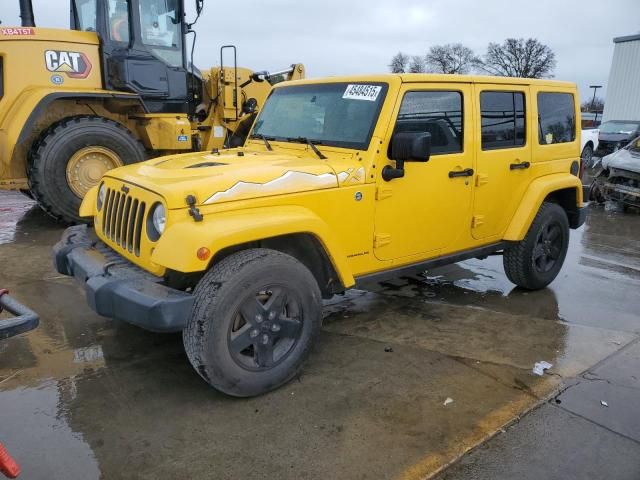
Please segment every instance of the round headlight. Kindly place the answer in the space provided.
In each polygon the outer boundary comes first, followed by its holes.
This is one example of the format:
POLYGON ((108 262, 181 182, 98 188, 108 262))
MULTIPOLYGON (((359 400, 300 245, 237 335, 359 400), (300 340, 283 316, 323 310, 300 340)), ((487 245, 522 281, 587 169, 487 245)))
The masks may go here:
POLYGON ((100 211, 104 203, 106 195, 106 188, 104 184, 101 184, 99 188, 98 194, 97 197, 97 209, 100 211))
POLYGON ((166 212, 164 207, 161 203, 157 203, 153 208, 152 215, 152 223, 158 237, 164 232, 166 224, 166 212))

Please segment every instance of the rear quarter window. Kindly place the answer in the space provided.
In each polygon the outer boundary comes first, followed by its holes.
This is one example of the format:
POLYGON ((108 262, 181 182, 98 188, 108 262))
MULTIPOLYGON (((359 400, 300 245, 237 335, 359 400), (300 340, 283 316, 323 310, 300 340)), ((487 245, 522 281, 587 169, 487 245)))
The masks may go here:
POLYGON ((539 93, 537 99, 538 106, 539 138, 539 143, 543 145, 573 142, 576 137, 576 122, 574 96, 568 93, 539 93))

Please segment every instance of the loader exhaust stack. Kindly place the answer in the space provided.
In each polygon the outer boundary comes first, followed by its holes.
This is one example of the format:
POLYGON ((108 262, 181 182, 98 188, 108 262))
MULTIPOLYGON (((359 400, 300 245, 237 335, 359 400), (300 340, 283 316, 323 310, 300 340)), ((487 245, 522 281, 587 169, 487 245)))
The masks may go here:
POLYGON ((35 27, 35 23, 33 11, 32 0, 19 0, 20 7, 20 11, 21 23, 23 27, 35 27))

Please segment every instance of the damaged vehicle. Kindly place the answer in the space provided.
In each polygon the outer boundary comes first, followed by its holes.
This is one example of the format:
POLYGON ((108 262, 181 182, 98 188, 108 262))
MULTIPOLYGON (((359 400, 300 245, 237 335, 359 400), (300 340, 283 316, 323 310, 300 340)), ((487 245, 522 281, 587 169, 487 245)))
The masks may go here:
POLYGON ((595 153, 596 156, 602 157, 615 152, 625 147, 634 138, 640 135, 640 121, 629 121, 613 120, 602 123, 599 129, 599 144, 595 153))
POLYGON ((640 137, 639 136, 625 147, 602 159, 602 169, 593 182, 590 193, 590 199, 598 202, 615 201, 626 207, 633 207, 640 208, 640 137))

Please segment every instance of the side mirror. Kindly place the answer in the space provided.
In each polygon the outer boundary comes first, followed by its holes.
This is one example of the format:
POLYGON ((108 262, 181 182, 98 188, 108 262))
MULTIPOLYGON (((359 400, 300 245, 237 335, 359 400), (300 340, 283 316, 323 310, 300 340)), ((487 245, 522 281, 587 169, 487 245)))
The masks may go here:
POLYGON ((384 180, 388 181, 396 178, 400 178, 404 177, 404 162, 409 161, 425 162, 429 161, 431 152, 431 134, 423 132, 400 132, 393 135, 391 142, 391 157, 396 163, 396 168, 386 165, 383 169, 382 174, 384 180))
POLYGON ((252 97, 253 98, 250 98, 243 104, 242 109, 243 113, 247 114, 251 114, 255 113, 258 107, 258 103, 256 99, 252 97))

